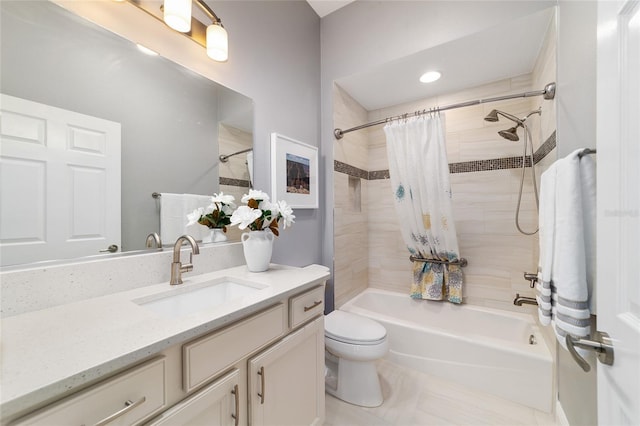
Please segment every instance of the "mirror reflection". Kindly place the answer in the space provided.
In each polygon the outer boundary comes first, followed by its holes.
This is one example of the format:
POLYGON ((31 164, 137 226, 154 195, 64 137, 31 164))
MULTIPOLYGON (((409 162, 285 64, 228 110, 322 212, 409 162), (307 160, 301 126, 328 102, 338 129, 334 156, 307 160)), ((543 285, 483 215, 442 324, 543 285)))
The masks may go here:
MULTIPOLYGON (((231 157, 223 164, 218 157, 252 148, 253 105, 250 99, 163 58, 143 53, 134 44, 82 19, 47 1, 1 2, 2 59, 1 64, 2 112, 1 221, 0 228, 2 265, 94 255, 112 245, 123 251, 144 249, 147 234, 160 233, 160 198, 151 197, 153 193, 163 193, 211 195, 221 191, 240 197, 250 186, 250 160, 246 152, 231 157)), ((171 246, 175 241, 162 241, 171 246)))

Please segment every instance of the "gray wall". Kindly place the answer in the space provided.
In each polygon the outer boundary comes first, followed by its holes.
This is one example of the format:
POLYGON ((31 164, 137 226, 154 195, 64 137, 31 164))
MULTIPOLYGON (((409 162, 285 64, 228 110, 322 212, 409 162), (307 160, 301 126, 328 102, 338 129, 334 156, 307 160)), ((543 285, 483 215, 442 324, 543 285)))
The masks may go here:
MULTIPOLYGON (((597 1, 559 1, 558 20, 558 95, 556 103, 557 115, 557 146, 559 159, 578 148, 589 147, 596 148, 596 97, 597 1)), ((557 348, 558 398, 571 425, 597 425, 597 387, 596 358, 591 354, 587 359, 593 367, 588 374, 581 370, 566 350, 557 348)))
MULTIPOLYGON (((320 96, 320 19, 305 1, 207 1, 213 10, 220 16, 229 34, 229 62, 222 64, 211 63, 211 67, 219 68, 218 82, 254 99, 254 168, 256 187, 270 193, 271 170, 270 165, 270 132, 276 132, 314 146, 319 146, 320 96)), ((281 233, 274 245, 273 261, 298 266, 321 262, 322 215, 323 207, 319 209, 295 209, 296 221, 294 226, 281 233)), ((322 152, 321 166, 325 156, 322 152)), ((321 167, 321 181, 324 172, 321 167)))

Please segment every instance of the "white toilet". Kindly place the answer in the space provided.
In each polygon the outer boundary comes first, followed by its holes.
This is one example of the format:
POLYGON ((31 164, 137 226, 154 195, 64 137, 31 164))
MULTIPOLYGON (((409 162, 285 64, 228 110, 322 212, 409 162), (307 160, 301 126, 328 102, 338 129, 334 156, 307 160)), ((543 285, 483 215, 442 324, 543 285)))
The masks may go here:
POLYGON ((367 407, 375 407, 382 404, 383 398, 380 383, 374 361, 383 357, 388 352, 388 344, 385 327, 373 320, 344 311, 336 310, 325 316, 325 355, 326 367, 325 388, 328 393, 351 404, 367 407))

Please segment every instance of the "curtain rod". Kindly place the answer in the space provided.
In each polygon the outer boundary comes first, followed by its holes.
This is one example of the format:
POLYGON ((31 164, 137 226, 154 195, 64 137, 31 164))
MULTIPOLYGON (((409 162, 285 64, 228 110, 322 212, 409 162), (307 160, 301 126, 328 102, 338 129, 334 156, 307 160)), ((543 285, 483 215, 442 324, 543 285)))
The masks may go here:
POLYGON ((373 126, 382 124, 396 120, 406 118, 411 114, 417 116, 432 112, 438 112, 463 107, 471 106, 486 103, 525 97, 542 96, 547 100, 555 99, 556 83, 553 82, 546 85, 544 89, 536 91, 523 93, 476 100, 459 103, 446 106, 433 108, 426 110, 426 109, 387 118, 343 130, 338 128, 334 129, 334 135, 336 139, 342 139, 345 133, 363 129, 373 126))
POLYGON ((253 148, 249 148, 247 149, 235 152, 231 154, 225 155, 221 155, 219 156, 219 160, 224 163, 227 162, 230 157, 235 156, 240 154, 245 153, 252 151, 253 151, 253 148))

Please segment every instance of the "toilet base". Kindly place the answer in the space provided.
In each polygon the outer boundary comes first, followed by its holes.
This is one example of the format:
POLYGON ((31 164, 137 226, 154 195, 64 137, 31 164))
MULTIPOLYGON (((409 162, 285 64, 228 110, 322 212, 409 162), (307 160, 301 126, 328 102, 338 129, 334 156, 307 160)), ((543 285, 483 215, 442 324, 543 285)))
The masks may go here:
POLYGON ((352 361, 342 358, 338 358, 327 352, 326 360, 327 373, 325 379, 325 388, 326 392, 346 402, 356 405, 366 407, 378 407, 384 402, 379 379, 374 361, 352 361))

